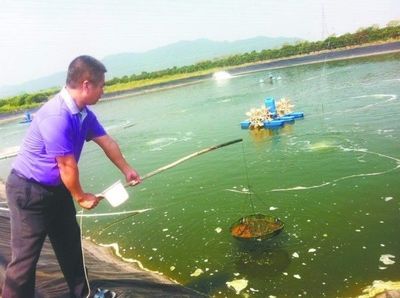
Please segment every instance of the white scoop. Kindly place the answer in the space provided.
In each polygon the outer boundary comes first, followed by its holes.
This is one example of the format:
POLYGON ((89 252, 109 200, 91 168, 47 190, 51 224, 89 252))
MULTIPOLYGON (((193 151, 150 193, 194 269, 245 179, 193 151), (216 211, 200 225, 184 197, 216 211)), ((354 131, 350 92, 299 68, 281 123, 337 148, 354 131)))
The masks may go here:
POLYGON ((101 193, 95 196, 99 197, 103 197, 112 205, 110 206, 116 207, 120 205, 126 201, 129 197, 129 195, 124 186, 120 180, 118 180, 118 181, 109 187, 101 193))

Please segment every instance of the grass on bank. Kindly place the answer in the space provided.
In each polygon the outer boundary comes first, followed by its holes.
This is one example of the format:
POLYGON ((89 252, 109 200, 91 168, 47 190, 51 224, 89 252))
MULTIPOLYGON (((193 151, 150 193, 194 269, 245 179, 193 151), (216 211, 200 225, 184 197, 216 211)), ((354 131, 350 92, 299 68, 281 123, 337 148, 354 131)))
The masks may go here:
POLYGON ((155 85, 172 81, 195 77, 209 74, 218 71, 215 69, 208 69, 210 70, 196 71, 198 72, 187 73, 168 75, 164 75, 164 76, 152 79, 144 79, 126 82, 111 84, 113 85, 106 85, 104 89, 105 94, 112 93, 122 91, 131 90, 136 88, 148 86, 155 85))

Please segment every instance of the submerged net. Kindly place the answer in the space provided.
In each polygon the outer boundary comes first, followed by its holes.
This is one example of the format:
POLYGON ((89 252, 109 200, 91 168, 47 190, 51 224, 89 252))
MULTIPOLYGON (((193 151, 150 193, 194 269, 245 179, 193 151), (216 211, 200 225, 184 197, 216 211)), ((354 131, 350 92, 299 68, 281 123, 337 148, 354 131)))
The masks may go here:
POLYGON ((280 220, 271 216, 260 214, 253 214, 240 219, 232 225, 230 229, 232 236, 238 239, 245 240, 259 239, 262 240, 270 238, 280 233, 284 227, 284 223, 280 220))

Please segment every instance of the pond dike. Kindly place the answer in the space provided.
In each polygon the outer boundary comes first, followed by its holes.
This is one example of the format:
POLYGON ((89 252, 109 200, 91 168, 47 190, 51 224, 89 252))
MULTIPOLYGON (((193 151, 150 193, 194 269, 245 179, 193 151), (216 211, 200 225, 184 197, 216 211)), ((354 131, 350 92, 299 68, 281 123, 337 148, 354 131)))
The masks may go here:
MULTIPOLYGON (((160 274, 154 272, 146 271, 132 264, 123 262, 112 254, 112 249, 101 247, 85 239, 83 243, 86 266, 88 270, 92 298, 97 288, 108 289, 113 291, 117 294, 117 298, 122 297, 206 297, 206 295, 196 292, 177 283, 160 274)), ((37 265, 35 297, 38 298, 47 297, 68 298, 69 294, 68 288, 60 269, 49 240, 46 239, 37 265)), ((1 288, 4 282, 6 266, 11 258, 11 253, 9 244, 10 238, 10 225, 9 214, 7 210, 4 182, 0 181, 0 298, 1 296, 1 288)))
MULTIPOLYGON (((241 75, 249 73, 283 68, 291 66, 296 66, 324 62, 341 60, 371 56, 394 53, 400 52, 400 41, 390 41, 382 43, 365 45, 329 50, 290 57, 252 63, 242 66, 235 66, 223 68, 232 75, 241 75)), ((152 85, 143 86, 125 90, 110 92, 103 95, 101 101, 116 99, 121 97, 137 95, 152 92, 194 84, 198 82, 213 78, 213 73, 208 74, 173 80, 152 85)))
MULTIPOLYGON (((400 52, 400 41, 390 41, 385 43, 375 44, 371 44, 346 48, 341 48, 291 57, 254 63, 242 66, 227 67, 223 69, 227 71, 232 75, 241 75, 249 73, 278 69, 287 67, 332 61, 341 60, 394 53, 400 52)), ((104 94, 99 102, 104 102, 128 96, 131 96, 166 90, 168 89, 195 84, 202 81, 212 79, 213 73, 208 74, 173 80, 152 85, 143 86, 125 90, 110 92, 104 94)), ((20 118, 24 115, 20 111, 10 112, 11 113, 0 114, 0 124, 6 122, 13 121, 20 118)), ((38 108, 30 110, 33 114, 38 108)))

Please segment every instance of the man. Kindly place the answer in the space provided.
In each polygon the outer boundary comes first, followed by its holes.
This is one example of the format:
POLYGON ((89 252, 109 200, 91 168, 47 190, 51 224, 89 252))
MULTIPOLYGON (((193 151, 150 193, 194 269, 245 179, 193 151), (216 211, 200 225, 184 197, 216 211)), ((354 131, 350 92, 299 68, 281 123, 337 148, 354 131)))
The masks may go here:
POLYGON ((11 221, 11 242, 12 258, 6 270, 5 281, 2 292, 3 298, 18 297, 25 298, 34 297, 35 277, 36 266, 45 237, 49 237, 62 271, 69 287, 71 297, 87 297, 90 293, 83 262, 80 231, 76 218, 76 212, 73 199, 83 208, 90 209, 96 207, 100 199, 93 194, 84 192, 79 177, 78 162, 84 142, 92 140, 100 146, 108 157, 120 170, 125 176, 126 180, 134 184, 140 183, 140 176, 127 162, 122 155, 118 145, 105 131, 94 114, 87 106, 96 104, 103 93, 105 67, 101 62, 90 56, 79 56, 70 63, 68 70, 66 85, 58 94, 39 109, 32 122, 7 180, 6 189, 11 221))

